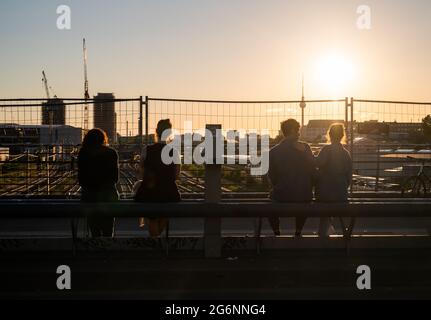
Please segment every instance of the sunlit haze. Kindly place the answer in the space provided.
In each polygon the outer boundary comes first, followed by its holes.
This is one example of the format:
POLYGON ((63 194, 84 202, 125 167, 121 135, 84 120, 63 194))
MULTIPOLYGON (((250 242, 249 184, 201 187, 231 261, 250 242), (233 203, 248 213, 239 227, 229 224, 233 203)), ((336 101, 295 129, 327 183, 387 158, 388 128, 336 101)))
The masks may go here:
POLYGON ((234 99, 299 99, 301 94, 301 78, 304 74, 307 99, 343 98, 349 96, 364 98, 430 101, 431 97, 429 86, 431 75, 430 53, 431 3, 426 0, 405 1, 399 0, 370 0, 372 23, 370 30, 359 30, 356 25, 359 15, 356 10, 361 3, 349 0, 267 1, 232 1, 228 0, 208 1, 187 0, 175 1, 128 1, 126 7, 119 1, 108 0, 42 1, 4 0, 0 2, 1 79, 0 77, 0 97, 44 97, 40 71, 46 70, 52 90, 60 97, 83 97, 82 37, 87 39, 90 94, 94 96, 98 92, 114 92, 117 97, 135 97, 142 95, 182 98, 234 99), (58 30, 56 9, 59 4, 70 5, 72 13, 71 30, 58 30))

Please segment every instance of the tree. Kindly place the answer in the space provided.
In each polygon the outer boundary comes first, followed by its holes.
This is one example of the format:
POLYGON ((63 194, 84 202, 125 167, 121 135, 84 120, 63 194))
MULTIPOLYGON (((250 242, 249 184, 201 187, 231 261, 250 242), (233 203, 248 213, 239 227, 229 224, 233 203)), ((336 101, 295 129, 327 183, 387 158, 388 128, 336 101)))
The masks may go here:
POLYGON ((427 140, 431 140, 431 115, 429 115, 423 119, 422 122, 422 130, 423 134, 427 140))

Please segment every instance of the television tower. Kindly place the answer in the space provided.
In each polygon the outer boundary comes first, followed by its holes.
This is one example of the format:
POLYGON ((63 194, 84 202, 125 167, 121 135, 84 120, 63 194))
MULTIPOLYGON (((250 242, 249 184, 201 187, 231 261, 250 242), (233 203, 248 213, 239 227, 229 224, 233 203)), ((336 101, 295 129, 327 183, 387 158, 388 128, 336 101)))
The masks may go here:
POLYGON ((301 132, 303 131, 305 123, 305 118, 304 114, 306 106, 304 90, 304 76, 302 76, 302 98, 300 103, 301 113, 301 132))

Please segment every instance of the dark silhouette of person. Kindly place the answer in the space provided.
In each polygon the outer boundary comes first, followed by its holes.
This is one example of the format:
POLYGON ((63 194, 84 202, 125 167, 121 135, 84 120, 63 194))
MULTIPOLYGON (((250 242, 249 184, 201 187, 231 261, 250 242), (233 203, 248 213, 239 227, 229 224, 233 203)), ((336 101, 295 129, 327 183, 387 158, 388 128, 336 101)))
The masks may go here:
MULTIPOLYGON (((83 143, 78 155, 78 178, 81 189, 81 201, 89 203, 106 203, 118 201, 119 195, 116 186, 118 179, 119 172, 118 165, 118 155, 116 151, 108 146, 108 139, 106 133, 100 129, 93 129, 88 132, 84 138, 83 143)), ((88 222, 91 233, 93 237, 112 237, 114 233, 114 218, 99 217, 97 212, 92 212, 92 215, 88 217, 88 222)))
MULTIPOLYGON (((309 145, 305 143, 299 142, 300 131, 300 125, 295 119, 290 119, 281 123, 281 128, 284 138, 279 144, 270 150, 269 157, 269 169, 268 176, 271 186, 271 200, 284 203, 304 203, 313 201, 313 180, 315 176, 315 170, 314 157, 311 149, 309 145)), ((296 218, 296 229, 295 236, 300 238, 306 218, 296 218)), ((272 218, 270 222, 276 236, 280 234, 279 223, 279 218, 272 218)))
MULTIPOLYGON (((346 135, 344 125, 340 123, 331 125, 328 131, 327 137, 330 145, 323 147, 316 159, 316 163, 318 170, 316 188, 316 201, 331 203, 338 202, 348 202, 348 189, 350 185, 352 177, 352 160, 349 151, 344 147, 346 135)), ((320 218, 319 235, 322 237, 328 237, 332 226, 332 218, 320 218)))
MULTIPOLYGON (((171 134, 172 126, 170 119, 165 119, 158 122, 156 130, 156 143, 147 146, 143 150, 140 161, 140 168, 142 180, 137 182, 134 187, 135 197, 135 201, 142 202, 151 202, 155 203, 172 202, 178 202, 182 200, 176 182, 179 178, 180 172, 180 156, 177 150, 167 146, 171 134), (168 164, 162 158, 162 150, 167 147, 170 159, 174 159, 174 163, 168 164)), ((159 237, 166 228, 169 220, 165 218, 149 217, 139 219, 139 224, 141 228, 148 225, 151 237, 159 237)))

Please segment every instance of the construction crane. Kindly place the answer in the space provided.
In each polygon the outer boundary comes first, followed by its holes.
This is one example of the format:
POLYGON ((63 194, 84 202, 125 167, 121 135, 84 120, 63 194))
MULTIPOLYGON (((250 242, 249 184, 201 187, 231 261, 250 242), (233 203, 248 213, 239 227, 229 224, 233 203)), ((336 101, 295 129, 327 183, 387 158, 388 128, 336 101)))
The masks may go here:
POLYGON ((47 78, 44 69, 42 72, 43 77, 42 79, 44 86, 47 98, 47 104, 46 106, 48 113, 50 139, 50 143, 52 143, 53 123, 54 114, 53 112, 52 105, 50 105, 50 93, 49 91, 50 87, 49 87, 47 78))
POLYGON ((45 71, 42 71, 42 75, 43 75, 42 81, 44 85, 46 94, 48 100, 50 99, 50 95, 49 90, 48 81, 46 76, 45 71))
MULTIPOLYGON (((42 71, 42 75, 43 75, 42 81, 44 85, 46 95, 48 100, 51 99, 50 90, 52 93, 52 87, 49 86, 45 71, 42 71)), ((54 98, 57 98, 57 95, 54 94, 54 98)))
POLYGON ((85 37, 83 40, 83 52, 84 72, 84 98, 86 101, 84 109, 84 131, 88 131, 89 112, 88 107, 87 100, 90 99, 89 90, 87 71, 87 51, 85 37))

